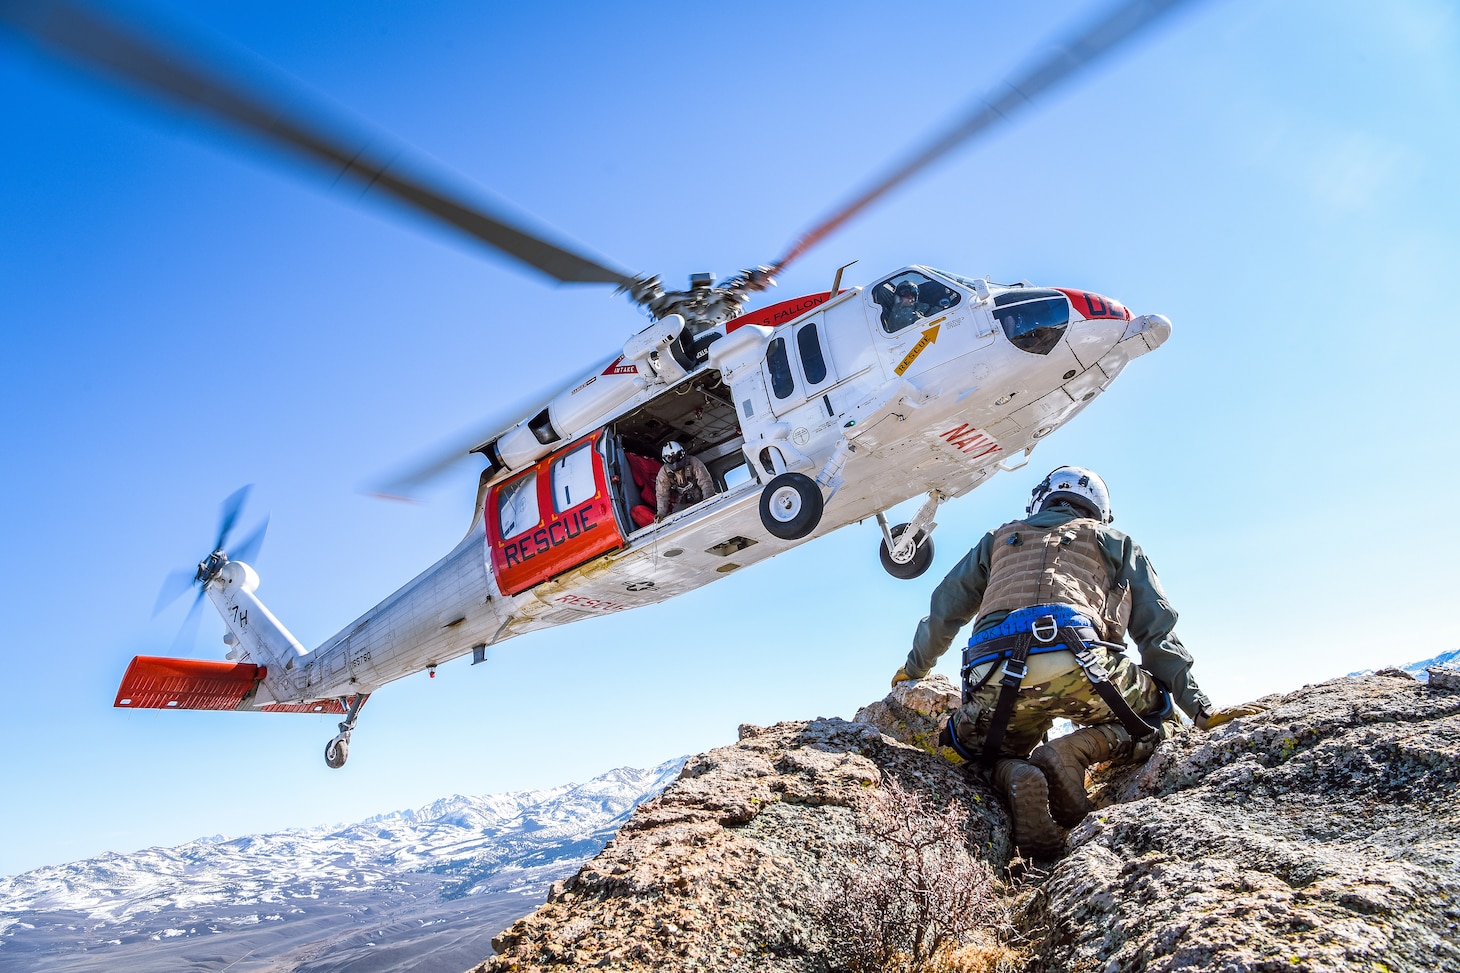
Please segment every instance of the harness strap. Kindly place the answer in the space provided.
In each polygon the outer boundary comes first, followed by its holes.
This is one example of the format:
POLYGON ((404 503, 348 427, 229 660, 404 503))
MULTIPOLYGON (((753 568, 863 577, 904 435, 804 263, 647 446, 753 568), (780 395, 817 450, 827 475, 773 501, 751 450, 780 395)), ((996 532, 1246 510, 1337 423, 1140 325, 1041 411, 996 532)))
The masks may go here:
MULTIPOLYGON (((1000 636, 979 642, 970 642, 963 654, 963 667, 965 671, 1000 658, 1005 658, 1016 648, 1020 639, 1027 636, 1026 632, 1000 636)), ((1034 642, 1029 646, 1029 655, 1035 655, 1063 650, 1067 647, 1057 637, 1046 643, 1034 642)), ((1093 628, 1079 626, 1066 629, 1074 632, 1077 639, 1083 642, 1098 642, 1098 635, 1093 628)))
MULTIPOLYGON (((991 768, 999 757, 1009 721, 1027 671, 1027 659, 1030 654, 1053 651, 1058 645, 1071 651, 1077 663, 1097 694, 1136 741, 1158 732, 1158 726, 1152 725, 1135 712, 1110 680, 1109 673, 1093 653, 1090 644, 1100 644, 1092 629, 1067 625, 1055 626, 1052 616, 1042 616, 1030 630, 1013 635, 999 637, 978 645, 981 658, 966 663, 964 669, 964 702, 996 672, 992 666, 977 686, 969 687, 968 674, 972 667, 1007 653, 998 696, 992 713, 980 759, 986 768, 991 768)), ((961 755, 966 756, 961 747, 955 747, 961 755)))
POLYGON ((1004 665, 999 694, 985 740, 981 760, 986 767, 991 767, 997 759, 1005 736, 1006 728, 1015 705, 1023 679, 1027 672, 1027 657, 1035 636, 1031 631, 1016 636, 1018 643, 1004 665))
POLYGON ((1150 724, 1134 711, 1109 679, 1109 674, 1086 643, 1076 638, 1071 638, 1070 633, 1065 636, 1068 645, 1078 647, 1073 649, 1074 657, 1096 692, 1136 741, 1158 732, 1158 727, 1150 724))

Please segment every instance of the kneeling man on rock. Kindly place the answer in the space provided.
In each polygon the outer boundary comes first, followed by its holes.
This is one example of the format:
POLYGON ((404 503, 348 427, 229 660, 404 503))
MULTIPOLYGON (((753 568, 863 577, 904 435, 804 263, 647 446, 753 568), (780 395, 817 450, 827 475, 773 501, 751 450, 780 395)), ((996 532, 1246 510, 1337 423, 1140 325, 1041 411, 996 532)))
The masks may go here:
POLYGON ((1148 559, 1131 539, 1107 525, 1113 520, 1107 488, 1098 474, 1068 465, 1051 472, 1034 490, 1024 518, 990 531, 949 573, 932 594, 929 615, 920 622, 907 660, 892 683, 926 677, 962 627, 979 616, 962 661, 962 705, 952 714, 938 741, 987 771, 1009 806, 1017 847, 1031 857, 1052 858, 1064 850, 1065 832, 1093 809, 1085 789, 1085 768, 1102 761, 1132 762, 1145 759, 1177 724, 1172 701, 1205 729, 1247 713, 1247 708, 1211 712, 1210 701, 1190 675, 1193 659, 1173 632, 1177 618, 1148 559), (1082 729, 1040 745, 1056 718, 1066 718, 1082 729), (1127 631, 1140 651, 1139 666, 1124 655, 1127 631))

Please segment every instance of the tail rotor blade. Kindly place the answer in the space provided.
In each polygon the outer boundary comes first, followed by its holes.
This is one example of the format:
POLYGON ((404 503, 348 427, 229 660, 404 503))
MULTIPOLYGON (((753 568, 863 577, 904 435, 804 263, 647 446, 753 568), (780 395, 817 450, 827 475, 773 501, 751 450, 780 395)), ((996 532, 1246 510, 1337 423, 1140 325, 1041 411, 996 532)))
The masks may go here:
POLYGON ((201 608, 204 596, 204 590, 201 587, 191 604, 174 640, 173 651, 180 655, 190 655, 196 648, 197 636, 201 619, 201 608))
POLYGON ((251 490, 251 485, 245 485, 237 490, 224 501, 220 509, 220 524, 218 536, 213 550, 224 550, 228 538, 237 522, 239 516, 251 490))
POLYGON ((266 534, 270 518, 266 517, 264 521, 249 535, 235 547, 234 551, 229 553, 230 560, 240 561, 253 565, 257 558, 266 534))
POLYGON ((157 599, 152 615, 155 618, 166 608, 181 597, 193 586, 196 576, 196 569, 192 570, 182 570, 171 572, 165 580, 157 599))

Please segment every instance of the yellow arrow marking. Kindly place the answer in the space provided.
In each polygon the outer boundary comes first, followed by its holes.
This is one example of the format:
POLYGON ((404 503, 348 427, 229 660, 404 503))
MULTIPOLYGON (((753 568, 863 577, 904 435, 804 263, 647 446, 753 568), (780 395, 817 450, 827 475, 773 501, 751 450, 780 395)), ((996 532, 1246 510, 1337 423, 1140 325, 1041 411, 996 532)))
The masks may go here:
POLYGON ((923 332, 922 336, 894 370, 896 375, 902 376, 925 349, 930 345, 936 342, 942 321, 946 319, 946 316, 936 320, 928 329, 923 332))

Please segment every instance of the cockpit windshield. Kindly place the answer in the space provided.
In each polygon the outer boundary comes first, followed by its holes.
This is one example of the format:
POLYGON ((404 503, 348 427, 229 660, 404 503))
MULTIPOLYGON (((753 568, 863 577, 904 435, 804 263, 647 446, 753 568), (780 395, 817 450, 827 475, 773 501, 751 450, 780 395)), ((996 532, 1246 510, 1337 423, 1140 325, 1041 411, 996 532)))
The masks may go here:
POLYGON ((961 299, 959 292, 916 271, 904 271, 875 285, 872 289, 872 300, 881 307, 880 321, 885 332, 892 334, 914 325, 924 318, 957 305, 961 299))
POLYGON ((936 272, 940 275, 948 278, 972 290, 976 290, 977 282, 962 275, 935 268, 936 272))
POLYGON ((1019 288, 995 296, 993 313, 1010 342, 1022 351, 1039 355, 1049 354, 1059 342, 1069 323, 1070 305, 1064 294, 1054 290, 1030 288, 1019 288))

